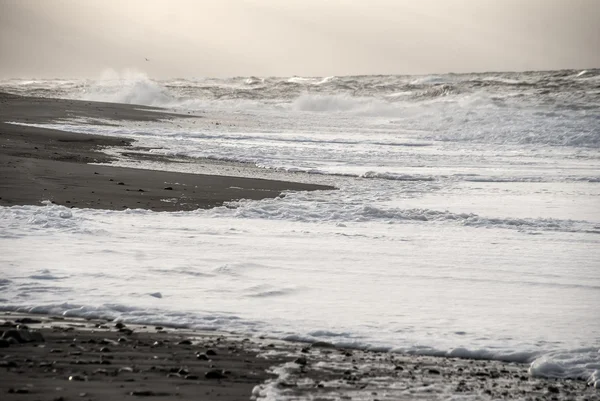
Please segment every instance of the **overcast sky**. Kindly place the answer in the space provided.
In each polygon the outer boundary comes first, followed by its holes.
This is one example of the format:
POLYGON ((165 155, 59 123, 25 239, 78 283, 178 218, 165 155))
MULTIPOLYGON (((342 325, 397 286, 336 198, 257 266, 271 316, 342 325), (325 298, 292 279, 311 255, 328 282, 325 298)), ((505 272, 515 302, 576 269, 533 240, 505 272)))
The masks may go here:
POLYGON ((136 69, 156 78, 216 76, 317 76, 371 74, 420 74, 449 72, 510 71, 600 67, 600 0, 0 0, 0 78, 25 77, 98 77, 105 69, 136 69))

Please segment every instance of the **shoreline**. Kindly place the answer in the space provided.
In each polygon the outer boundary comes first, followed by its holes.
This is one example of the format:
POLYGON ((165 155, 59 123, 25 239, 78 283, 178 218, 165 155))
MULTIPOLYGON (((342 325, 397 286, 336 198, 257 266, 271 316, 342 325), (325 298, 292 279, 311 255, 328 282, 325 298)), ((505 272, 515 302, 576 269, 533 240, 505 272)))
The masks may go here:
POLYGON ((286 191, 333 190, 330 186, 254 178, 169 172, 89 163, 107 163, 116 159, 101 151, 107 147, 136 150, 133 139, 74 133, 7 123, 39 124, 67 118, 87 118, 92 120, 111 120, 144 121, 148 122, 182 118, 202 118, 170 113, 161 109, 134 105, 28 97, 0 93, 0 206, 29 205, 41 205, 42 200, 69 207, 119 210, 141 208, 156 211, 184 211, 222 206, 226 202, 244 199, 256 200, 279 197, 286 191))
POLYGON ((109 319, 90 319, 22 312, 0 312, 0 366, 5 372, 0 378, 0 393, 8 400, 64 399, 85 399, 89 400, 146 398, 167 400, 197 398, 209 400, 272 399, 316 399, 441 400, 456 397, 485 400, 504 399, 541 400, 594 400, 600 397, 598 390, 587 386, 585 381, 536 378, 528 374, 526 365, 497 361, 411 355, 343 348, 321 342, 307 343, 247 337, 239 333, 212 332, 162 326, 131 324, 109 319), (27 342, 13 340, 18 332, 27 342))
MULTIPOLYGON (((527 365, 500 361, 412 355, 339 347, 326 343, 308 343, 260 338, 244 338, 236 333, 206 332, 174 327, 158 330, 155 326, 127 324, 119 328, 113 319, 89 319, 24 312, 0 312, 0 372, 0 393, 10 400, 125 399, 148 397, 155 399, 247 399, 251 397, 273 399, 360 399, 397 400, 466 398, 471 399, 586 400, 599 399, 599 393, 581 380, 546 379, 530 376, 527 365), (33 339, 20 343, 11 330, 23 330, 21 339, 33 339), (217 355, 207 355, 211 348, 217 355)), ((105 120, 109 118, 155 121, 172 115, 137 106, 22 97, 0 94, 0 206, 37 204, 45 198, 63 206, 120 210, 127 208, 142 208, 159 211, 191 210, 217 206, 240 197, 248 199, 276 198, 285 190, 318 190, 332 187, 248 178, 176 173, 92 164, 110 162, 111 156, 100 151, 104 146, 130 150, 132 141, 122 138, 79 134, 4 123, 9 120, 31 123, 49 122, 57 118, 87 117, 105 120)))

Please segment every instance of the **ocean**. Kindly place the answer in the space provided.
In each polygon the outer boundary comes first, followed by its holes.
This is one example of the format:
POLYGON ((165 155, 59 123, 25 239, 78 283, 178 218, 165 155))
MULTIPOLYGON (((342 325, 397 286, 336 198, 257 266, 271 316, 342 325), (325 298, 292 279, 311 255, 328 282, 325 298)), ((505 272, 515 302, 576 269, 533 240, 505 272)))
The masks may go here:
POLYGON ((41 79, 0 81, 0 90, 23 95, 117 102, 164 107, 199 119, 166 120, 158 123, 88 121, 76 118, 43 125, 64 130, 132 138, 151 153, 180 159, 180 163, 128 159, 113 148, 105 150, 120 157, 115 165, 164 170, 270 178, 333 185, 339 190, 289 193, 284 197, 259 201, 238 200, 216 209, 169 213, 137 209, 120 211, 71 209, 56 205, 0 207, 0 309, 90 317, 109 317, 132 323, 160 324, 301 341, 325 341, 349 347, 415 354, 503 360, 530 364, 531 376, 584 379, 599 386, 600 372, 600 70, 509 73, 459 74, 420 76, 292 77, 251 77, 154 80, 139 72, 109 73, 96 80, 41 79))

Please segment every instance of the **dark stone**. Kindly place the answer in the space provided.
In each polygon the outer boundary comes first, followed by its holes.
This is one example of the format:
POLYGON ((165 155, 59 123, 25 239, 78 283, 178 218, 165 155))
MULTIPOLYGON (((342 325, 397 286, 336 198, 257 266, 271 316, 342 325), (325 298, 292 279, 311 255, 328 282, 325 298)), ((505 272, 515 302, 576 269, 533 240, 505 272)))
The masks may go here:
POLYGON ((206 351, 206 355, 209 356, 215 356, 217 355, 216 351, 212 350, 213 349, 209 349, 206 351))
POLYGON ((120 329, 124 328, 125 326, 126 325, 120 322, 118 322, 115 324, 115 328, 120 329))
POLYGON ((219 369, 214 369, 205 373, 205 378, 210 379, 222 379, 226 377, 223 371, 219 369))
POLYGON ((69 376, 68 380, 71 381, 87 381, 87 377, 83 375, 74 374, 74 375, 69 376))
POLYGON ((126 335, 131 335, 133 334, 133 330, 128 328, 122 328, 118 330, 120 331, 118 332, 120 332, 126 335))
POLYGON ((204 361, 208 361, 209 359, 207 355, 205 354, 197 354, 196 356, 198 360, 204 361))
POLYGON ((428 373, 433 374, 439 375, 442 373, 437 369, 433 368, 429 368, 431 369, 428 369, 428 373))
POLYGON ((312 344, 311 345, 312 348, 335 348, 335 345, 332 344, 327 342, 322 341, 318 341, 312 344))
POLYGON ((41 333, 36 331, 32 331, 20 329, 11 329, 13 330, 8 330, 3 333, 2 338, 3 339, 10 342, 11 339, 18 343, 39 342, 43 342, 44 339, 41 333))
POLYGON ((189 380, 199 380, 199 376, 195 375, 188 375, 184 377, 186 378, 184 379, 189 380))
POLYGON ((103 353, 107 353, 112 351, 107 347, 101 347, 99 351, 103 353))
POLYGON ((180 341, 177 343, 180 345, 192 345, 192 341, 188 339, 185 339, 180 341))
POLYGON ((173 188, 169 186, 170 187, 165 187, 164 190, 173 190, 173 188))
POLYGON ((399 366, 395 366, 394 370, 399 371, 403 371, 404 369, 403 367, 398 365, 399 366))
POLYGON ((118 182, 117 185, 125 185, 124 182, 118 182))
POLYGON ((13 391, 15 392, 13 393, 18 394, 29 394, 29 389, 25 388, 20 388, 13 391))
POLYGON ((129 394, 133 396, 147 397, 150 396, 157 396, 158 394, 150 390, 136 390, 129 393, 129 394))
POLYGON ((26 318, 16 319, 15 321, 16 323, 27 324, 39 324, 43 322, 41 320, 25 317, 26 318))
POLYGON ((7 368, 16 368, 19 366, 13 361, 7 361, 4 360, 0 361, 0 367, 7 368))
POLYGON ((303 347, 301 350, 302 353, 309 353, 309 348, 307 347, 303 347))
POLYGON ((304 357, 300 357, 293 361, 297 364, 303 366, 307 365, 307 359, 304 357))
POLYGON ((50 353, 61 353, 64 351, 61 349, 52 349, 51 348, 50 353))
POLYGON ((548 391, 551 393, 559 393, 559 388, 555 386, 551 385, 548 387, 548 391))
POLYGON ((10 344, 7 340, 3 339, 0 339, 0 348, 6 348, 10 346, 10 344))

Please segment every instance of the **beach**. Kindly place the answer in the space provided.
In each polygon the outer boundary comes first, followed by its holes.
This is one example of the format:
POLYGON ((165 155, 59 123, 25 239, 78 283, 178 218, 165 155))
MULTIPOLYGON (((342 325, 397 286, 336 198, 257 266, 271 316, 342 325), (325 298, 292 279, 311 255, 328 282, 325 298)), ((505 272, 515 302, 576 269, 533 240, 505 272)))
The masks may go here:
MULTIPOLYGON (((242 199, 260 199, 278 197, 285 191, 300 191, 333 188, 324 186, 281 181, 195 174, 183 174, 99 165, 91 165, 87 163, 107 163, 113 159, 100 150, 107 147, 126 147, 130 154, 135 154, 136 148, 132 141, 124 138, 79 134, 7 123, 39 124, 66 118, 83 118, 93 122, 100 119, 105 123, 112 121, 156 121, 185 117, 142 106, 27 97, 0 93, 0 190, 1 196, 0 205, 40 205, 43 200, 70 207, 119 210, 140 208, 157 211, 191 210, 221 206, 225 202, 242 199)), ((153 156, 144 154, 145 159, 153 156)))
MULTIPOLYGON (((227 303, 239 295, 252 313, 248 320, 262 320, 262 313, 283 309, 272 321, 293 316, 307 302, 307 326, 327 313, 354 322, 354 312, 367 321, 386 320, 368 306, 388 303, 386 296, 399 287, 353 304, 353 298, 368 292, 362 290, 368 280, 385 286, 387 278, 361 279, 352 277, 359 269, 347 271, 353 286, 339 291, 343 313, 326 303, 335 297, 335 289, 320 287, 325 282, 346 284, 338 275, 319 279, 321 266, 368 266, 373 255, 386 255, 389 244, 373 242, 388 234, 394 245, 412 244, 419 235, 428 240, 429 226, 421 230, 411 227, 391 233, 395 212, 375 213, 368 207, 357 207, 363 216, 342 219, 364 193, 353 194, 327 210, 328 192, 340 192, 331 184, 151 170, 110 165, 117 160, 107 149, 118 149, 134 159, 175 165, 181 161, 152 151, 127 137, 70 132, 35 126, 73 118, 83 124, 109 127, 123 122, 161 123, 161 126, 203 117, 172 113, 165 109, 120 103, 38 98, 0 93, 0 206, 14 220, 3 235, 4 260, 9 279, 0 279, 1 301, 7 305, 0 313, 0 397, 3 400, 131 400, 140 398, 167 400, 600 400, 599 390, 588 384, 585 377, 545 378, 531 371, 528 362, 543 353, 537 351, 519 359, 518 352, 503 352, 500 357, 487 357, 491 353, 463 352, 463 358, 419 354, 419 349, 403 350, 349 343, 360 335, 348 335, 346 343, 334 344, 334 340, 348 334, 339 330, 307 330, 311 336, 290 336, 287 326, 269 335, 248 323, 248 331, 223 329, 221 321, 242 321, 227 303), (263 200, 267 223, 258 220, 257 213, 233 217, 254 219, 237 225, 226 214, 222 222, 215 218, 237 200, 263 200), (306 190, 316 194, 318 203, 289 209, 307 213, 296 220, 291 211, 280 212, 291 221, 279 224, 279 210, 269 202, 287 198, 290 192, 302 200, 306 190), (20 232, 30 225, 49 231, 46 237, 32 235, 42 246, 38 248, 42 261, 34 258, 24 262, 19 260, 27 251, 9 246, 27 235, 20 232), (66 280, 92 284, 96 280, 115 293, 100 293, 96 298, 72 299, 66 280), (214 209, 215 214, 198 221, 173 223, 166 214, 148 212, 188 212, 214 209), (305 224, 321 212, 333 221, 332 227, 315 224, 323 232, 305 224), (217 322, 215 330, 204 330, 175 320, 217 322), (35 293, 65 291, 64 303, 53 298, 35 300, 35 293), (376 220, 373 232, 360 230, 370 214, 386 219, 382 223, 376 220), (332 252, 319 248, 324 238, 342 238, 332 252), (167 249, 151 249, 153 243, 143 240, 163 235, 167 249), (203 311, 217 312, 207 318, 190 312, 195 307, 203 311), (171 293, 184 297, 165 306, 153 302, 167 302, 171 293), (167 324, 147 324, 139 320, 164 318, 167 324), (269 309, 252 310, 252 302, 265 302, 269 309), (269 270, 261 277, 257 271, 273 262, 274 273, 269 270), (301 292, 311 285, 323 292, 304 295, 301 292), (84 257, 107 264, 90 268, 84 257), (233 289, 223 293, 217 292, 224 283, 232 283, 233 289), (88 309, 88 304, 109 304, 106 309, 88 309), (276 276, 293 282, 277 287, 276 276), (295 272, 287 264, 302 263, 295 272), (21 273, 18 263, 30 263, 21 273), (301 294, 291 302, 284 296, 301 294), (123 293, 123 301, 109 298, 123 293), (139 214, 117 214, 140 209, 139 214), (295 286, 299 275, 307 280, 295 286), (105 244, 98 248, 96 234, 105 244), (90 235, 79 243, 77 235, 90 235), (129 308, 127 300, 140 303, 129 308)), ((490 244, 521 242, 521 232, 510 231, 517 224, 490 220, 483 223, 503 225, 477 236, 450 228, 444 238, 478 238, 472 247, 466 240, 459 259, 490 244)), ((411 194, 424 190, 434 180, 402 177, 411 194)), ((544 231, 546 221, 526 220, 517 228, 544 231)), ((417 306, 388 301, 407 315, 418 315, 417 306)), ((449 327, 446 333, 462 339, 466 334, 460 327, 449 327)), ((461 213, 448 214, 447 221, 474 219, 461 213)), ((454 248, 435 237, 431 242, 444 251, 454 248)), ((400 255, 410 262, 422 246, 400 255)), ((489 315, 472 313, 495 321, 493 314, 504 312, 493 306, 489 315)), ((494 259, 510 265, 501 248, 494 259)), ((421 293, 428 293, 419 281, 415 287, 421 293)), ((410 270, 401 276, 402 283, 410 279, 410 270)), ((564 219, 565 232, 575 224, 564 219)), ((419 214, 409 221, 428 221, 419 214)), ((77 291, 85 294, 96 291, 93 287, 77 291)), ((390 336, 411 336, 399 330, 390 336)), ((515 315, 507 306, 506 317, 515 315)), ((430 289, 434 300, 438 289, 430 289)), ((392 254, 394 264, 401 258, 392 254)))
POLYGON ((532 400, 598 400, 598 392, 581 381, 536 379, 528 375, 526 366, 509 363, 403 355, 339 348, 327 343, 306 344, 245 337, 238 334, 206 332, 168 327, 131 325, 104 319, 80 319, 61 316, 3 313, 0 317, 1 340, 0 391, 3 400, 128 400, 149 398, 155 400, 201 399, 205 400, 292 399, 318 399, 423 400, 462 399, 494 400, 501 399, 532 400))

